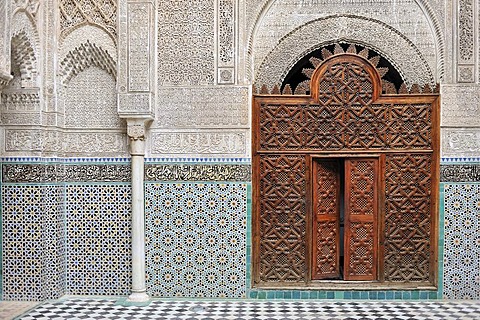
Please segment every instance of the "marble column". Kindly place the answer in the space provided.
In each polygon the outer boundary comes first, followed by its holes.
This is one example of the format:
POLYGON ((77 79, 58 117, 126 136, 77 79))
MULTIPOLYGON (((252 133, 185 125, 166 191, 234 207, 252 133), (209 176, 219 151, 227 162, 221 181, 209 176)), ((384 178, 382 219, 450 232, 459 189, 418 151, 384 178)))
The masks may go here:
POLYGON ((146 292, 145 262, 145 219, 144 196, 144 166, 145 144, 145 119, 127 119, 127 133, 130 140, 132 192, 132 286, 131 293, 126 302, 145 302, 149 300, 149 296, 146 292))

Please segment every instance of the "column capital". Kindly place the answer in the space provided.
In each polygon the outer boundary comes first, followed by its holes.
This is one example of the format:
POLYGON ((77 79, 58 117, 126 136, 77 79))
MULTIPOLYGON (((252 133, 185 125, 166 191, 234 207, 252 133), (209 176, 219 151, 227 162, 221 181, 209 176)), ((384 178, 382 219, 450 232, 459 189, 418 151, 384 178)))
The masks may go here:
POLYGON ((145 153, 145 140, 147 123, 151 121, 151 118, 127 118, 127 134, 130 140, 130 151, 131 155, 138 155, 143 156, 145 153))

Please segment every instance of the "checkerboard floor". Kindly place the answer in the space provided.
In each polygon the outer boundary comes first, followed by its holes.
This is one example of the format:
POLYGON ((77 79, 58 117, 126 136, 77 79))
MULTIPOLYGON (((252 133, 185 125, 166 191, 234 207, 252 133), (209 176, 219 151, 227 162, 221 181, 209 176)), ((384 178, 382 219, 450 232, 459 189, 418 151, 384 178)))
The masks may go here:
POLYGON ((337 301, 286 300, 272 301, 244 300, 240 301, 182 301, 154 300, 147 306, 123 306, 116 304, 116 300, 108 299, 89 299, 72 298, 45 303, 16 319, 53 319, 57 320, 70 319, 100 319, 104 320, 159 319, 184 320, 188 319, 219 320, 239 319, 246 320, 295 320, 300 319, 311 320, 315 319, 324 320, 340 319, 347 320, 361 319, 382 320, 431 320, 443 319, 480 320, 480 301, 337 301))

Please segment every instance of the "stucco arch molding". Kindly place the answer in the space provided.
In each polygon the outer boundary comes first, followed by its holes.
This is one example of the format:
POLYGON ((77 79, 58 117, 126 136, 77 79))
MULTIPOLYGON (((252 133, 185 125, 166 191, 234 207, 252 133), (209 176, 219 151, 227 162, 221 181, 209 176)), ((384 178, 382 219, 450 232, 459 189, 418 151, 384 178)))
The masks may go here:
POLYGON ((392 63, 401 74, 408 86, 414 83, 435 85, 435 79, 425 59, 412 42, 398 31, 380 21, 368 18, 350 15, 335 15, 311 21, 295 29, 280 40, 278 44, 265 58, 255 74, 255 84, 260 85, 266 84, 271 87, 277 83, 281 83, 289 70, 300 59, 308 53, 328 43, 337 42, 347 42, 361 44, 374 50, 392 63))

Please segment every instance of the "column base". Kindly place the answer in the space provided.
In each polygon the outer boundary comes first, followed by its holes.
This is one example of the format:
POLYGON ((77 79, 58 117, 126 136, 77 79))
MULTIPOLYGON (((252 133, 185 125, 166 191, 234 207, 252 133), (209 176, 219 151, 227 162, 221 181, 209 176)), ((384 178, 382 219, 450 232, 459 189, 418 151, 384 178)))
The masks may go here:
POLYGON ((151 301, 149 295, 145 292, 141 291, 143 292, 132 292, 129 296, 126 301, 128 303, 143 303, 151 301))

